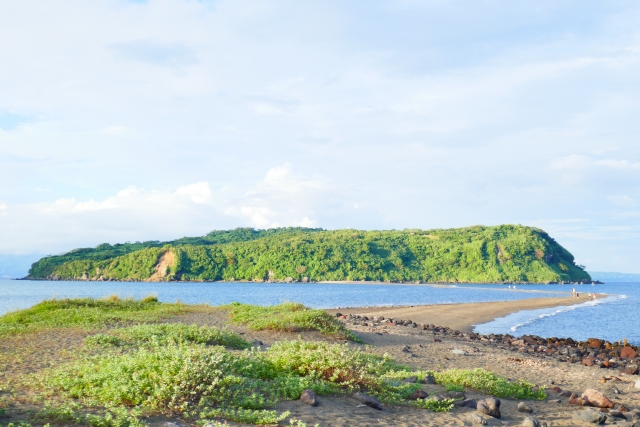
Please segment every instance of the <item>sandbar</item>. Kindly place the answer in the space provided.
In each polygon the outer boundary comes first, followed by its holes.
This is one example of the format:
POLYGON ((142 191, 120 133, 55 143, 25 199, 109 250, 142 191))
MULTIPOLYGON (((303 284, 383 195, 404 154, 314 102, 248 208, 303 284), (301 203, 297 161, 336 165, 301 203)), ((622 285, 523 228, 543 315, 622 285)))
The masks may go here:
MULTIPOLYGON (((571 296, 565 297, 555 297, 524 299, 512 301, 423 305, 395 307, 362 307, 331 309, 325 310, 333 315, 338 312, 356 314, 367 316, 383 316, 387 318, 410 320, 416 323, 429 324, 447 327, 465 332, 472 332, 475 325, 479 325, 521 310, 530 310, 578 304, 588 301, 588 296, 581 294, 577 299, 571 296)), ((599 299, 605 295, 598 295, 599 299)))

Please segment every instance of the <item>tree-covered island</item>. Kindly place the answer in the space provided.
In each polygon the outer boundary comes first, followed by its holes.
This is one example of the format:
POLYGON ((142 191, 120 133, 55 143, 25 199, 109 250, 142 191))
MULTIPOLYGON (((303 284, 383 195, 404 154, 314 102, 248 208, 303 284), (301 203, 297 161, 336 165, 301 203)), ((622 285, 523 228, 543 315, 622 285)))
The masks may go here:
POLYGON ((575 264, 573 255, 542 230, 519 225, 477 226, 455 229, 367 231, 349 229, 329 230, 306 228, 282 228, 263 230, 243 228, 227 231, 214 231, 202 237, 180 239, 168 242, 152 241, 110 245, 106 243, 93 248, 75 249, 65 254, 45 257, 33 264, 26 279, 71 280, 169 281, 269 281, 273 282, 344 281, 373 281, 415 283, 534 283, 589 282, 591 278, 584 268, 575 264))

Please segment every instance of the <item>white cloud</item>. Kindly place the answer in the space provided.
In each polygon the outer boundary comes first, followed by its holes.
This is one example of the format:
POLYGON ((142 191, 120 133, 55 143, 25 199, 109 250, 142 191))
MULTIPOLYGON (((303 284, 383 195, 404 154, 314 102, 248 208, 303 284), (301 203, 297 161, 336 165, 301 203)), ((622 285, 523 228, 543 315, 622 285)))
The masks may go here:
POLYGON ((320 190, 323 186, 320 180, 307 181, 298 179, 289 165, 271 168, 265 175, 264 179, 245 189, 225 187, 212 189, 210 183, 203 181, 182 186, 175 189, 147 190, 132 185, 103 200, 80 201, 74 198, 59 199, 52 202, 19 205, 10 210, 5 203, 0 204, 0 214, 5 217, 0 224, 0 234, 6 237, 0 242, 0 253, 61 252, 80 246, 95 245, 105 241, 112 243, 124 241, 170 239, 188 235, 201 235, 213 229, 234 228, 238 226, 250 226, 258 228, 270 228, 284 226, 303 226, 316 227, 319 222, 311 217, 318 204, 326 203, 325 195, 320 190), (234 198, 228 196, 240 193, 254 194, 252 198, 234 198))
POLYGON ((207 182, 199 182, 197 183, 184 186, 180 187, 176 190, 176 195, 183 195, 187 196, 195 203, 201 204, 206 203, 211 203, 212 193, 207 182))
POLYGON ((607 200, 617 205, 624 206, 633 206, 637 204, 635 200, 632 198, 628 196, 624 195, 619 195, 621 196, 611 196, 607 197, 607 200))
POLYGON ((307 217, 304 217, 297 225, 301 226, 302 227, 306 227, 311 228, 316 227, 318 226, 318 222, 307 217))
POLYGON ((632 163, 626 160, 605 159, 594 162, 595 164, 605 166, 611 168, 624 170, 631 169, 640 169, 640 162, 632 163))
POLYGON ((60 199, 50 204, 42 204, 42 212, 49 213, 80 213, 88 211, 93 211, 118 208, 119 206, 114 199, 108 199, 101 202, 97 202, 93 200, 90 200, 86 202, 79 202, 74 198, 69 199, 60 199))

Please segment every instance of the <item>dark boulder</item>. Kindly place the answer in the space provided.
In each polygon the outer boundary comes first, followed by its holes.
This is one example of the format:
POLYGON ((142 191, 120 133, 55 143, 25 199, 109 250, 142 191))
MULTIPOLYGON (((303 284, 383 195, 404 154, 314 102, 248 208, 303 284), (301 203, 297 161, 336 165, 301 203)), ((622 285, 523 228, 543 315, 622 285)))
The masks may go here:
POLYGON ((481 400, 477 402, 477 411, 485 415, 488 415, 494 418, 501 418, 500 407, 501 401, 496 398, 486 398, 488 399, 481 400))
POLYGON ((353 393, 353 397, 360 402, 370 407, 378 410, 382 410, 383 408, 381 403, 376 399, 371 396, 368 395, 360 392, 353 393))
POLYGON ((310 389, 305 389, 301 394, 300 400, 305 403, 311 406, 316 406, 317 402, 316 395, 314 391, 310 389))

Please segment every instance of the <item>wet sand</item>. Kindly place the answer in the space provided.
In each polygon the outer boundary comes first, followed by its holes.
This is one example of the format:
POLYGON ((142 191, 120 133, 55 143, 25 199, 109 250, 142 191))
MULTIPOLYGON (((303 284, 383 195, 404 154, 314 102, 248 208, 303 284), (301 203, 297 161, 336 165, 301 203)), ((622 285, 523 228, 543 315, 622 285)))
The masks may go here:
POLYGON ((332 309, 325 310, 333 315, 338 312, 358 314, 365 316, 382 316, 396 319, 411 320, 416 323, 431 324, 447 327, 465 332, 472 332, 474 325, 479 325, 521 310, 529 310, 562 306, 569 306, 586 302, 588 298, 586 294, 580 294, 579 298, 569 297, 538 298, 499 302, 465 303, 395 307, 363 307, 332 309))

